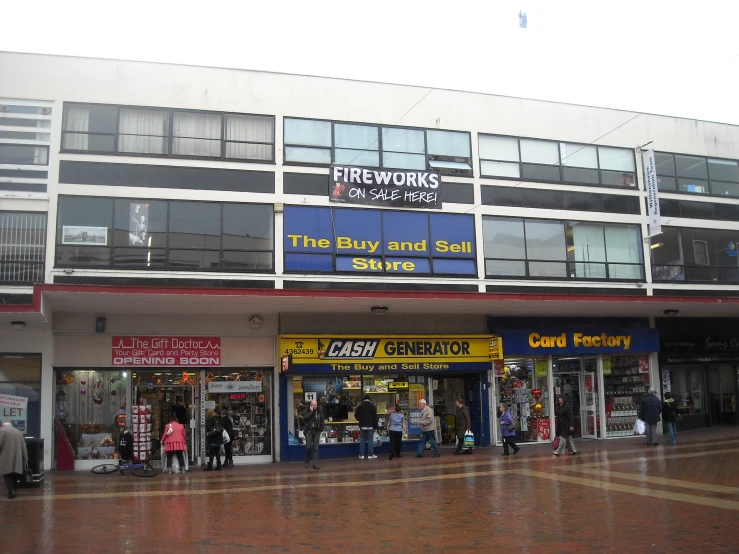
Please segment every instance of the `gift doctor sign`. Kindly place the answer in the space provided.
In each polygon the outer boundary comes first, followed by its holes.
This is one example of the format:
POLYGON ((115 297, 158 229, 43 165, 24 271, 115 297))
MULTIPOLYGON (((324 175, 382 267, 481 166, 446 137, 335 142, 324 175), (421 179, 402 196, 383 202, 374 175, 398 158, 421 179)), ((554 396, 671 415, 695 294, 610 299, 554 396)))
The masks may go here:
POLYGON ((8 421, 12 423, 14 427, 23 433, 26 433, 27 423, 27 406, 28 398, 4 394, 0 394, 0 423, 8 421))

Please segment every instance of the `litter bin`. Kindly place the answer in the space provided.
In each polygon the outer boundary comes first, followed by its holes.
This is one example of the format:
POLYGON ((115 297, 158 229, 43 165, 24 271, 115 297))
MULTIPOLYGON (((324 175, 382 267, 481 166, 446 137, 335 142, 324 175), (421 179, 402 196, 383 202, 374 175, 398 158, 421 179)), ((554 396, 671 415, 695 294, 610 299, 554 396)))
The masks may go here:
POLYGON ((32 476, 31 482, 28 482, 25 477, 21 481, 21 486, 26 487, 39 487, 43 484, 44 478, 44 439, 38 438, 26 437, 25 439, 28 455, 28 461, 32 476))

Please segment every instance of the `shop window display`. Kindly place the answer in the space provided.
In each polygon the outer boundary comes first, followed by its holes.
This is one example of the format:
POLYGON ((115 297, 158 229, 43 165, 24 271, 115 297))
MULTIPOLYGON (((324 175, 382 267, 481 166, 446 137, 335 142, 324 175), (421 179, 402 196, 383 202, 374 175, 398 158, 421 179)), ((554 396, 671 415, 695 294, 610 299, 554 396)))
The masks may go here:
POLYGON ((603 356, 604 390, 606 398, 606 437, 631 436, 641 402, 649 387, 649 367, 647 354, 640 356, 603 356))
MULTIPOLYGON (((271 409, 272 397, 272 370, 268 368, 257 368, 259 369, 223 370, 216 372, 209 372, 206 377, 206 400, 213 402, 222 409, 226 409, 233 424, 234 434, 232 446, 234 456, 249 456, 272 455, 272 413, 271 409)), ((213 411, 207 411, 206 422, 210 417, 213 411)))
POLYGON ((41 369, 41 356, 36 354, 6 354, 0 356, 0 421, 9 421, 26 436, 40 437, 40 391, 41 369))
POLYGON ((548 372, 548 357, 538 358, 513 358, 495 361, 495 369, 498 388, 498 407, 502 402, 507 405, 516 425, 517 437, 517 442, 546 442, 551 439, 550 418, 550 397, 547 380, 548 372))
POLYGON ((114 459, 119 434, 127 424, 126 417, 126 409, 128 398, 127 375, 126 371, 103 371, 88 369, 57 369, 55 373, 56 390, 55 395, 55 416, 61 424, 78 460, 114 459))

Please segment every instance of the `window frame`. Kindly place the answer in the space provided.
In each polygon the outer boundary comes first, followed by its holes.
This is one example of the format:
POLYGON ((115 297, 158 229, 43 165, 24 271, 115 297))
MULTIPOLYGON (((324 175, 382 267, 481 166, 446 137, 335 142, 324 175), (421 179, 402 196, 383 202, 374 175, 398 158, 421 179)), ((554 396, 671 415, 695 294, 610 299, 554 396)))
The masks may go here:
POLYGON ((735 182, 722 179, 712 179, 711 174, 711 160, 720 161, 731 162, 739 164, 739 160, 731 158, 724 158, 713 156, 704 156, 679 152, 673 152, 655 151, 655 154, 672 157, 672 165, 675 169, 675 175, 662 175, 658 172, 657 177, 669 178, 673 179, 676 185, 674 189, 660 189, 659 193, 665 193, 685 195, 687 197, 710 197, 739 200, 739 192, 736 195, 716 194, 713 189, 713 183, 730 184, 735 184, 739 190, 739 179, 735 182), (675 156, 687 156, 701 159, 705 161, 707 178, 705 179, 693 179, 697 182, 706 183, 707 188, 707 192, 693 192, 680 189, 680 180, 688 180, 692 178, 679 175, 675 156))
MULTIPOLYGON (((64 102, 62 120, 60 153, 71 154, 87 154, 98 155, 174 159, 207 160, 218 160, 230 162, 266 164, 276 165, 275 151, 276 147, 276 117, 272 115, 246 113, 160 107, 117 104, 103 104, 84 102, 64 102), (168 135, 165 137, 167 152, 163 154, 128 152, 119 151, 120 125, 121 109, 150 110, 167 112, 168 116, 168 135), (174 138, 184 138, 174 136, 174 115, 179 114, 219 115, 221 121, 220 138, 220 156, 196 156, 177 154, 171 154, 174 138), (74 106, 93 106, 110 107, 116 109, 116 128, 114 133, 83 133, 76 131, 69 131, 64 128, 68 108, 74 106), (247 116, 267 118, 271 120, 273 138, 273 142, 249 141, 235 141, 226 139, 227 116, 247 116), (114 151, 82 150, 64 148, 66 134, 81 135, 112 136, 114 141, 114 151), (272 147, 272 157, 268 160, 226 157, 226 144, 243 144, 267 145, 272 147)), ((186 137, 198 140, 216 140, 194 137, 186 137)), ((146 136, 144 135, 127 135, 131 136, 146 136)))
MULTIPOLYGON (((56 224, 54 250, 54 268, 61 268, 88 269, 95 270, 99 269, 135 271, 194 272, 244 274, 275 274, 275 249, 276 241, 275 212, 273 203, 243 202, 226 202, 195 200, 167 199, 132 197, 95 196, 86 198, 111 201, 111 219, 107 226, 112 239, 105 246, 89 245, 93 248, 104 248, 108 251, 107 264, 103 265, 88 265, 77 263, 63 263, 58 260, 58 247, 70 246, 62 244, 62 235, 59 231, 60 227, 60 214, 61 202, 57 202, 56 224), (164 246, 140 247, 115 245, 116 221, 116 205, 117 201, 128 202, 158 202, 166 204, 166 236, 164 246), (218 205, 220 213, 220 225, 219 248, 173 248, 170 244, 170 230, 171 210, 169 205, 173 202, 182 202, 218 205), (224 205, 244 205, 268 206, 272 208, 272 250, 255 249, 243 250, 224 247, 223 233, 224 227, 223 217, 224 205), (185 269, 171 266, 171 258, 170 254, 172 250, 177 251, 208 252, 218 252, 219 268, 207 268, 185 269), (164 267, 153 267, 149 269, 116 264, 115 257, 116 250, 134 249, 143 252, 164 251, 164 267), (257 269, 249 271, 238 269, 229 269, 224 267, 224 253, 239 252, 260 254, 267 253, 271 255, 271 267, 267 269, 257 269)), ((60 198, 78 198, 80 195, 60 195, 60 198)))
POLYGON ((531 182, 580 186, 591 188, 595 187, 638 192, 639 191, 636 166, 636 155, 634 149, 608 145, 589 144, 532 137, 526 137, 488 133, 478 133, 478 167, 481 179, 488 179, 523 182, 531 182), (599 147, 621 149, 632 152, 633 172, 621 172, 633 175, 633 187, 608 184, 604 183, 604 173, 619 173, 619 170, 602 169, 601 164, 599 147), (514 161, 483 157, 479 149, 479 143, 480 137, 492 137, 516 140, 518 151, 518 162, 514 161), (521 158, 521 140, 526 140, 552 143, 556 145, 558 165, 524 162, 521 158), (586 168, 579 166, 562 164, 562 145, 573 145, 582 147, 595 146, 598 168, 586 168), (519 177, 514 177, 491 175, 483 173, 483 162, 514 164, 518 165, 519 171, 519 177), (524 176, 524 165, 547 168, 558 167, 559 180, 543 179, 532 179, 524 176), (571 169, 581 169, 598 172, 598 183, 591 183, 564 179, 564 168, 571 169))
MULTIPOLYGON (((378 170, 414 171, 415 170, 384 166, 384 160, 383 129, 396 129, 414 131, 421 131, 423 135, 423 153, 407 153, 411 155, 424 156, 426 169, 417 171, 428 171, 444 175, 473 178, 474 174, 474 158, 472 144, 472 132, 453 129, 429 129, 421 127, 415 127, 354 121, 336 120, 284 115, 283 119, 283 165, 290 166, 318 167, 323 168, 333 165, 350 165, 336 163, 336 140, 335 125, 351 125, 377 128, 378 137, 377 141, 379 158, 378 170), (455 161, 453 160, 441 160, 437 158, 454 158, 454 156, 445 156, 428 153, 428 131, 437 131, 457 133, 463 133, 467 135, 469 140, 469 170, 454 169, 437 167, 432 167, 429 161, 455 161), (327 122, 331 124, 331 146, 320 146, 290 144, 285 141, 285 123, 290 120, 301 120, 327 122), (330 150, 331 164, 310 162, 288 161, 286 155, 287 148, 307 148, 319 150, 330 150)), ((389 153, 405 154, 402 152, 388 151, 389 153)))
POLYGON ((485 252, 485 243, 483 239, 482 250, 485 273, 484 280, 499 280, 522 279, 533 281, 565 281, 612 283, 636 283, 645 281, 644 252, 640 249, 640 262, 633 264, 609 261, 605 232, 606 225, 632 227, 637 229, 641 240, 641 226, 637 224, 619 224, 569 219, 556 219, 484 215, 482 219, 483 237, 485 236, 485 222, 491 218, 499 220, 504 219, 521 221, 523 226, 524 251, 527 258, 522 259, 510 258, 498 258, 488 257, 485 252), (565 244, 564 260, 552 260, 529 259, 526 225, 526 220, 539 221, 558 222, 562 227, 565 244), (601 262, 584 262, 571 259, 569 238, 567 234, 568 226, 570 222, 577 223, 585 223, 599 226, 603 232, 605 260, 601 262), (487 262, 498 262, 498 261, 523 262, 525 275, 492 275, 487 272, 487 262), (531 276, 530 262, 537 263, 550 263, 565 264, 566 277, 536 276, 531 276), (593 278, 575 277, 577 264, 589 264, 587 263, 597 264, 605 266, 605 278, 593 278), (626 265, 640 268, 641 277, 636 279, 610 278, 611 265, 626 265))

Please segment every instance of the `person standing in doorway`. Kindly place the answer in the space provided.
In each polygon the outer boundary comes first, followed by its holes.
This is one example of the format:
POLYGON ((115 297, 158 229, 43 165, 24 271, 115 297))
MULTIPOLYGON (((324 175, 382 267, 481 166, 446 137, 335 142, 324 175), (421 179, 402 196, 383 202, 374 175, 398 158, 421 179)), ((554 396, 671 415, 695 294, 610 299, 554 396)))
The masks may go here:
POLYGON ((665 444, 672 445, 676 445, 676 425, 678 417, 675 402, 670 392, 666 392, 664 395, 664 400, 662 406, 662 417, 667 429, 669 438, 668 442, 665 444))
POLYGON ((639 418, 645 422, 646 432, 646 445, 656 446, 659 444, 656 439, 656 428, 657 424, 660 420, 660 415, 662 411, 662 404, 656 395, 656 389, 650 388, 647 394, 642 400, 639 411, 639 418))
POLYGON ((373 451, 373 445, 374 433, 378 427, 377 418, 377 412, 375 407, 371 402, 369 395, 365 395, 362 402, 357 406, 354 414, 360 428, 359 459, 375 459, 377 458, 373 451), (365 441, 366 443, 366 458, 365 457, 365 441))
POLYGON ((312 400, 304 418, 306 443, 305 444, 305 467, 307 467, 312 456, 313 469, 321 469, 318 465, 320 437, 321 433, 325 427, 325 423, 323 413, 318 408, 317 400, 312 400))
POLYGON ((187 416, 187 408, 178 400, 174 408, 174 413, 178 422, 182 425, 186 425, 188 417, 187 416))
POLYGON ((426 399, 421 399, 418 406, 422 409, 419 420, 419 425, 422 431, 416 458, 422 458, 426 443, 429 441, 433 449, 433 457, 440 457, 440 450, 435 435, 435 419, 433 410, 427 404, 426 399))
POLYGON ((220 408, 216 407, 211 417, 208 421, 206 427, 206 438, 208 449, 208 464, 203 471, 209 471, 213 470, 213 459, 215 458, 217 464, 215 470, 220 472, 221 468, 220 448, 223 443, 223 428, 221 422, 221 413, 220 408))
POLYGON ((401 449, 403 432, 405 417, 400 406, 396 404, 395 408, 395 412, 390 415, 388 426, 390 443, 390 453, 389 458, 391 461, 394 457, 401 458, 401 449))
POLYGON ((557 399, 558 404, 555 409, 556 421, 556 436, 560 438, 558 447, 552 454, 558 456, 564 453, 565 449, 569 450, 569 455, 576 455, 577 451, 574 444, 573 434, 575 429, 574 424, 574 417, 572 407, 566 400, 565 395, 559 395, 557 399))
POLYGON ((226 432, 228 434, 229 440, 224 443, 224 455, 225 453, 224 467, 233 467, 233 461, 232 446, 234 439, 234 432, 232 420, 228 415, 227 409, 223 409, 222 412, 221 423, 223 428, 226 432))
POLYGON ((15 483, 16 475, 22 475, 25 467, 28 463, 28 454, 24 436, 20 431, 13 427, 11 423, 6 421, 2 423, 2 427, 0 427, 0 472, 4 477, 9 499, 15 498, 17 494, 15 483))
POLYGON ((457 443, 456 448, 454 453, 457 455, 461 454, 464 443, 464 439, 467 431, 471 431, 471 421, 469 409, 465 404, 463 399, 456 399, 455 419, 457 443))
POLYGON ((179 473, 186 473, 185 456, 187 452, 186 434, 185 427, 177 421, 176 413, 173 413, 170 423, 166 425, 161 441, 164 446, 166 457, 165 473, 167 472, 174 473, 172 466, 173 458, 176 454, 179 465, 179 473))
POLYGON ((503 443, 503 456, 509 456, 509 448, 513 450, 513 455, 517 454, 520 448, 516 445, 515 438, 516 432, 514 420, 505 403, 501 403, 499 407, 500 413, 500 417, 501 435, 503 443))

